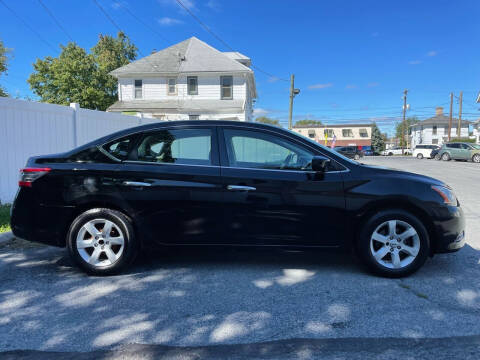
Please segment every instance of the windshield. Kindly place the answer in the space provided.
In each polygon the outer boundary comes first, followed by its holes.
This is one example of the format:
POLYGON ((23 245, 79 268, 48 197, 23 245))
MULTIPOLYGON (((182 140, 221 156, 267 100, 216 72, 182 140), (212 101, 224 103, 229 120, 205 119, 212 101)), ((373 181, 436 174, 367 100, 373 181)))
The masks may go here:
POLYGON ((472 147, 477 150, 480 150, 480 145, 478 144, 471 144, 472 147))

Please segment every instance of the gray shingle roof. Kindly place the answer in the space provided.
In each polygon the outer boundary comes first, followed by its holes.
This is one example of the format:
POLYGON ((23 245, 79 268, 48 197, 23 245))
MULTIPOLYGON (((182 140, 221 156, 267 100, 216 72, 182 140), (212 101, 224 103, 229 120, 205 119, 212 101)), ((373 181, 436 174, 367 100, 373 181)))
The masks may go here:
POLYGON ((192 37, 186 40, 121 67, 114 70, 109 74, 117 77, 122 75, 126 76, 138 74, 184 73, 199 72, 253 72, 250 68, 242 64, 195 37, 192 37))
POLYGON ((124 111, 142 111, 146 112, 151 111, 173 110, 186 111, 206 111, 219 112, 226 111, 239 112, 243 111, 243 99, 225 100, 179 100, 175 100, 155 100, 151 101, 147 100, 118 101, 109 107, 107 111, 121 112, 124 111))
MULTIPOLYGON (((449 123, 449 117, 443 114, 440 114, 419 122, 410 126, 412 127, 421 125, 425 126, 426 125, 434 125, 441 126, 448 125, 449 123)), ((452 120, 452 124, 455 128, 458 123, 458 118, 453 118, 452 120)), ((462 126, 468 126, 471 122, 464 120, 462 120, 462 126)))

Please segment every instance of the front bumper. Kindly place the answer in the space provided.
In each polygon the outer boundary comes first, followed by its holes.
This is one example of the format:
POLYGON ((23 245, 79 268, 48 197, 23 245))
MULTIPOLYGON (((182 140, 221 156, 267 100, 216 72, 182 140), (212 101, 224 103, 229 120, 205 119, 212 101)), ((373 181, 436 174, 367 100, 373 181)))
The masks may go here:
POLYGON ((443 253, 459 251, 465 244, 465 219, 461 207, 457 206, 443 206, 435 210, 434 222, 436 237, 433 249, 435 253, 443 253))

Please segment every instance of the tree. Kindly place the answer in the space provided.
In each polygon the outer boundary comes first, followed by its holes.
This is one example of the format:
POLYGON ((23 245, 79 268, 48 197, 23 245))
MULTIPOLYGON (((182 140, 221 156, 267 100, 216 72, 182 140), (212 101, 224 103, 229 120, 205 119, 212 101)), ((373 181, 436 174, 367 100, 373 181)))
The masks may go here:
POLYGON ((381 153, 385 148, 385 142, 384 138, 375 122, 372 125, 371 145, 374 152, 375 153, 381 153))
POLYGON ((72 102, 78 102, 82 108, 105 110, 117 100, 117 83, 115 78, 108 74, 111 70, 127 64, 136 58, 137 49, 124 33, 118 33, 117 38, 100 35, 98 43, 92 48, 90 54, 72 41, 66 46, 61 46, 62 51, 58 58, 49 57, 38 59, 34 64, 34 71, 30 76, 28 81, 34 93, 38 95, 44 102, 66 105, 72 102))
POLYGON ((257 122, 267 124, 278 126, 280 126, 279 120, 277 119, 275 119, 269 118, 265 116, 260 116, 262 117, 258 117, 254 120, 257 122))
MULTIPOLYGON (((0 40, 0 77, 3 73, 5 75, 8 69, 8 66, 9 54, 11 50, 5 47, 3 42, 4 41, 0 40)), ((0 85, 0 97, 7 97, 8 95, 4 88, 0 85)))
POLYGON ((399 142, 399 146, 406 146, 404 139, 405 129, 404 125, 406 122, 407 134, 410 134, 410 126, 419 122, 418 118, 414 116, 415 117, 410 117, 406 118, 405 122, 403 121, 397 124, 396 127, 396 137, 400 140, 399 142))
POLYGON ((322 125, 322 122, 318 120, 308 119, 303 119, 305 120, 300 120, 295 123, 295 126, 305 126, 307 125, 318 126, 322 125))

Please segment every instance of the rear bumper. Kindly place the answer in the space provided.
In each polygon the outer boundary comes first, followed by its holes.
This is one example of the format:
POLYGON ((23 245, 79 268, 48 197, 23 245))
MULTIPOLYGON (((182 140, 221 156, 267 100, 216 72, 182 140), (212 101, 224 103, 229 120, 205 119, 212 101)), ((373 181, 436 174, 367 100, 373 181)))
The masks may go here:
POLYGON ((11 210, 11 228, 14 235, 26 240, 43 243, 48 245, 65 247, 65 237, 68 230, 68 225, 74 209, 73 207, 55 206, 45 206, 34 200, 31 192, 28 188, 19 190, 16 197, 11 210))
POLYGON ((435 253, 445 253, 459 251, 465 244, 465 221, 462 208, 455 206, 443 206, 437 210, 434 219, 434 223, 437 236, 436 235, 434 250, 435 253))

